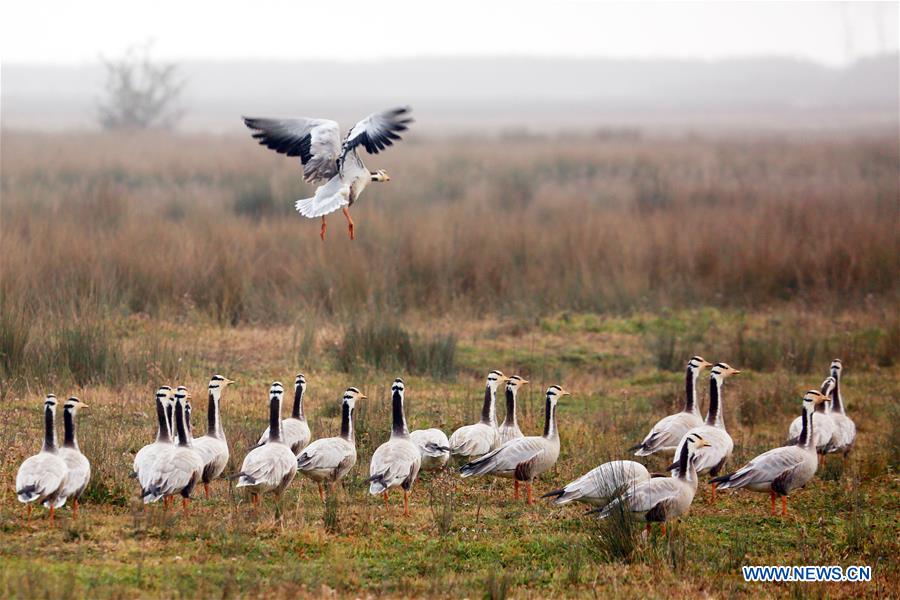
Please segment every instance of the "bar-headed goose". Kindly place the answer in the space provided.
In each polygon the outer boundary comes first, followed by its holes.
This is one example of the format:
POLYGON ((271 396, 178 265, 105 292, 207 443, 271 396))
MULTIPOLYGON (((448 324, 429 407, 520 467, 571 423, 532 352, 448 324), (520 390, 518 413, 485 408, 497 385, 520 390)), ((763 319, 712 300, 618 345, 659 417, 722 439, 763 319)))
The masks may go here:
POLYGON ((831 398, 830 415, 834 423, 835 429, 826 452, 842 452, 846 459, 855 443, 856 435, 856 427, 854 421, 847 416, 845 407, 841 392, 842 362, 838 359, 834 359, 831 364, 831 375, 835 380, 835 385, 831 392, 831 398))
POLYGON ((461 427, 452 433, 450 441, 451 454, 470 459, 481 456, 499 447, 499 437, 496 416, 496 393, 498 386, 508 379, 500 371, 495 370, 488 373, 481 416, 481 420, 477 423, 461 427))
POLYGON ((321 501, 325 501, 323 483, 328 482, 330 487, 343 478, 356 463, 357 455, 355 443, 354 416, 356 401, 368 398, 355 387, 348 387, 341 398, 341 427, 340 436, 318 439, 309 444, 296 459, 298 471, 317 483, 321 501))
POLYGON ((450 450, 449 441, 445 433, 436 427, 427 429, 412 431, 409 435, 410 440, 419 448, 421 456, 421 470, 425 471, 429 471, 441 469, 449 461, 450 455, 450 450))
POLYGON ((189 394, 186 390, 178 388, 175 393, 174 418, 175 429, 178 435, 178 442, 163 449, 150 466, 138 473, 142 488, 142 495, 145 505, 161 499, 181 494, 183 508, 187 510, 189 499, 196 485, 202 479, 203 461, 200 455, 192 446, 192 438, 187 423, 187 410, 189 394))
MULTIPOLYGON (((307 382, 304 374, 298 374, 295 379, 295 390, 291 417, 282 420, 282 439, 291 449, 296 456, 309 444, 311 433, 303 409, 302 401, 307 387, 307 382)), ((267 428, 257 442, 257 446, 263 445, 269 437, 269 429, 267 428)))
POLYGON ((707 447, 707 442, 695 433, 688 433, 680 444, 677 453, 677 472, 671 477, 655 477, 638 484, 633 488, 611 502, 604 508, 595 510, 599 511, 601 518, 607 517, 620 506, 640 520, 645 521, 648 534, 651 522, 660 522, 665 534, 665 523, 688 512, 697 489, 697 472, 694 462, 698 452, 707 447))
POLYGON ((687 366, 685 376, 685 405, 681 412, 665 417, 656 423, 641 443, 628 449, 635 452, 635 456, 645 456, 658 452, 674 452, 685 434, 692 428, 701 426, 703 422, 700 412, 696 389, 697 380, 704 367, 713 366, 700 356, 693 356, 687 366))
MULTIPOLYGON (((710 472, 712 476, 717 476, 732 453, 734 445, 730 434, 726 431, 723 412, 723 402, 722 387, 726 378, 741 372, 724 363, 718 363, 711 369, 709 393, 709 405, 706 420, 704 425, 690 429, 688 433, 700 437, 707 443, 695 450, 694 465, 698 473, 710 472)), ((680 443, 676 452, 676 457, 680 456, 682 448, 688 437, 687 433, 685 437, 680 443)), ((717 485, 713 485, 712 490, 711 502, 715 501, 717 485)), ((680 463, 676 462, 669 466, 670 470, 679 468, 680 463)))
POLYGON ((551 498, 555 504, 560 505, 575 501, 595 506, 604 506, 616 496, 627 492, 639 484, 651 478, 649 471, 642 464, 627 460, 618 460, 605 463, 595 468, 563 487, 543 495, 542 498, 551 498))
POLYGON ((68 475, 61 494, 67 498, 73 500, 73 517, 77 518, 80 497, 86 488, 90 480, 91 472, 90 462, 80 450, 77 439, 76 430, 76 414, 78 410, 89 406, 75 397, 71 397, 65 402, 63 411, 64 429, 64 439, 63 444, 59 451, 59 455, 64 461, 68 468, 68 475))
MULTIPOLYGON (((835 424, 830 414, 826 413, 825 409, 828 401, 816 405, 815 410, 812 417, 815 425, 815 435, 813 441, 815 447, 820 454, 824 453, 834 434, 835 430, 835 424)), ((793 420, 789 428, 789 437, 785 445, 795 445, 799 439, 802 429, 803 415, 802 415, 793 420)), ((835 384, 835 379, 830 376, 823 381, 821 388, 821 393, 828 399, 835 384)))
POLYGON ((813 478, 818 466, 817 456, 814 441, 815 421, 812 417, 815 407, 826 401, 826 396, 815 390, 809 390, 803 398, 802 419, 802 429, 796 445, 779 447, 768 451, 756 457, 736 472, 712 479, 711 483, 722 489, 737 488, 747 488, 753 491, 770 494, 772 514, 775 514, 775 497, 782 496, 782 516, 787 514, 787 497, 791 491, 804 486, 813 478))
POLYGON ((404 401, 405 385, 402 379, 396 378, 392 384, 392 429, 390 438, 374 451, 370 464, 369 491, 371 495, 383 494, 385 503, 387 505, 389 489, 400 486, 403 491, 404 515, 409 516, 408 495, 418 475, 421 465, 421 455, 417 446, 410 439, 404 409, 404 401))
POLYGON ((527 502, 533 505, 532 482, 537 476, 551 468, 555 463, 559 455, 560 445, 555 415, 557 404, 560 398, 570 394, 557 385, 547 388, 545 406, 545 423, 543 436, 530 436, 511 440, 496 450, 463 466, 459 471, 463 477, 488 474, 514 478, 517 483, 516 494, 518 494, 518 482, 526 482, 527 502))
POLYGON ((391 180, 384 170, 370 172, 364 165, 357 151, 359 146, 363 146, 369 154, 376 154, 401 139, 400 135, 412 121, 409 107, 400 107, 371 114, 354 125, 341 143, 339 124, 334 121, 314 118, 277 119, 244 117, 245 124, 254 131, 253 137, 268 148, 289 156, 299 156, 304 167, 304 179, 309 183, 323 183, 317 189, 314 197, 297 201, 294 206, 305 217, 322 219, 320 235, 324 241, 326 232, 325 216, 341 208, 347 220, 350 238, 355 240, 355 228, 348 209, 359 197, 369 182, 383 182, 391 180))
POLYGON ((228 462, 230 455, 228 446, 221 420, 220 405, 223 391, 226 387, 235 382, 225 377, 217 374, 212 377, 208 385, 208 409, 207 416, 208 426, 206 435, 199 437, 193 441, 194 447, 204 461, 202 477, 205 497, 209 499, 209 484, 221 476, 228 462))
POLYGON ((503 422, 498 428, 499 444, 501 445, 511 440, 525 437, 518 425, 517 420, 517 407, 516 400, 518 391, 521 387, 529 382, 518 375, 514 375, 507 380, 505 392, 506 410, 506 414, 503 422))
POLYGON ((63 494, 68 476, 68 467, 58 452, 56 440, 55 421, 57 398, 52 394, 48 394, 45 399, 43 406, 44 438, 42 447, 39 453, 26 459, 19 468, 16 479, 16 494, 19 501, 27 504, 29 518, 32 510, 32 502, 38 501, 50 509, 50 520, 54 519, 55 509, 65 504, 66 498, 63 494))
POLYGON ((155 394, 155 403, 158 426, 156 438, 154 442, 143 447, 135 455, 131 476, 139 478, 141 470, 145 468, 154 462, 159 452, 173 443, 173 435, 168 412, 174 404, 173 390, 168 386, 161 386, 155 394))
POLYGON ((297 470, 297 460, 290 448, 283 440, 281 434, 281 413, 284 391, 283 385, 279 382, 273 382, 269 391, 269 437, 263 446, 254 448, 248 453, 243 462, 236 487, 247 487, 252 495, 254 505, 258 505, 260 493, 274 492, 279 499, 286 488, 295 477, 297 470))

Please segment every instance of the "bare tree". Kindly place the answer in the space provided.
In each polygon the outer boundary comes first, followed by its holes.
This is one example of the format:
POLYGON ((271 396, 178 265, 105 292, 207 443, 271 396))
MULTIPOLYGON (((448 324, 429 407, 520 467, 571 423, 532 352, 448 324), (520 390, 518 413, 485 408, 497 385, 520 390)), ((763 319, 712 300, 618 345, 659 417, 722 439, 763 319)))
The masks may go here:
POLYGON ((142 45, 129 48, 122 57, 115 59, 102 59, 106 69, 105 97, 98 107, 98 117, 102 128, 111 130, 118 129, 173 128, 184 114, 179 102, 184 83, 175 64, 154 61, 151 56, 152 43, 148 42, 142 45))

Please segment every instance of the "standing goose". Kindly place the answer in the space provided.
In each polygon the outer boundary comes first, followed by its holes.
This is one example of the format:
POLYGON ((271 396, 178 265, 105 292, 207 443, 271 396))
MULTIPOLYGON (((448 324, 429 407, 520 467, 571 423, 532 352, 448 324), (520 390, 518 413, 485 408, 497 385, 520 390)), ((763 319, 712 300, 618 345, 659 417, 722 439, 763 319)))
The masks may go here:
POLYGON ((356 401, 368 398, 355 387, 348 387, 344 393, 341 402, 341 428, 339 436, 319 439, 315 440, 302 450, 296 461, 298 471, 317 483, 321 502, 325 501, 323 482, 329 482, 331 489, 336 482, 342 479, 356 463, 357 455, 355 443, 354 416, 356 401))
POLYGON ((392 385, 392 432, 389 440, 378 447, 372 456, 370 464, 369 491, 371 495, 383 494, 385 503, 387 506, 389 489, 400 486, 403 491, 404 515, 409 517, 408 494, 416 479, 421 466, 421 455, 419 449, 410 439, 404 409, 404 400, 405 386, 402 379, 396 378, 392 385))
POLYGON ((561 397, 570 394, 554 384, 548 388, 546 394, 544 431, 542 436, 532 436, 511 440, 496 450, 478 459, 463 466, 459 471, 464 478, 475 475, 491 474, 503 477, 513 477, 516 482, 516 498, 518 495, 518 482, 526 482, 528 504, 533 504, 532 483, 535 477, 551 468, 557 460, 560 449, 560 444, 555 416, 557 403, 561 397))
POLYGON ((139 477, 142 488, 142 496, 146 505, 162 498, 172 497, 178 494, 182 495, 182 507, 186 512, 191 494, 202 477, 203 467, 203 460, 198 452, 193 448, 191 435, 188 427, 187 412, 189 393, 180 387, 175 393, 174 416, 175 429, 178 435, 178 442, 163 449, 150 466, 140 472, 139 477))
POLYGON ((76 414, 79 409, 88 407, 76 397, 71 397, 65 402, 63 415, 64 423, 64 441, 62 446, 59 450, 59 455, 66 464, 68 471, 66 482, 63 488, 62 495, 73 500, 73 518, 77 518, 80 497, 88 485, 91 474, 90 462, 85 455, 81 453, 77 440, 76 431, 76 414))
POLYGON ((645 456, 658 452, 674 452, 685 434, 692 428, 701 426, 703 422, 700 412, 696 389, 697 380, 703 368, 712 365, 700 356, 693 356, 687 366, 685 377, 685 405, 681 412, 665 417, 656 423, 641 443, 628 449, 635 452, 635 456, 645 456))
POLYGON ((803 396, 802 429, 796 445, 779 447, 768 451, 756 457, 736 472, 713 479, 711 483, 721 489, 738 488, 747 488, 753 491, 771 494, 771 513, 775 515, 775 503, 776 495, 782 497, 782 516, 787 514, 787 497, 792 490, 805 486, 812 478, 817 470, 818 464, 814 436, 816 422, 813 417, 815 408, 828 398, 820 392, 815 390, 810 390, 803 396))
MULTIPOLYGON (((709 396, 709 406, 706 420, 704 425, 690 429, 688 433, 702 438, 706 443, 695 451, 694 465, 698 473, 710 472, 714 476, 718 475, 725 463, 731 455, 734 447, 732 438, 726 430, 723 413, 723 404, 722 387, 726 378, 741 372, 724 363, 718 363, 711 369, 709 396)), ((687 434, 679 444, 675 457, 681 456, 683 447, 688 437, 687 434)), ((710 502, 715 502, 717 485, 713 484, 710 502)), ((670 470, 679 468, 680 463, 676 462, 669 466, 670 470)))
POLYGON ((269 437, 263 446, 254 448, 248 453, 243 462, 236 487, 249 487, 252 495, 254 505, 258 505, 260 493, 274 492, 279 500, 284 490, 295 477, 297 470, 297 461, 296 457, 281 436, 281 412, 284 390, 283 385, 279 382, 274 382, 269 391, 269 437))
MULTIPOLYGON (((298 374, 295 379, 295 388, 293 405, 291 417, 282 420, 282 439, 291 449, 296 456, 309 444, 311 433, 303 409, 302 401, 307 385, 306 377, 302 374, 298 374)), ((267 428, 257 442, 257 447, 265 444, 269 436, 269 429, 267 428)))
POLYGON ((560 505, 575 501, 597 506, 604 506, 616 496, 630 491, 637 485, 652 478, 649 472, 642 464, 624 459, 605 463, 595 468, 563 487, 543 495, 542 498, 551 498, 555 504, 560 505))
MULTIPOLYGON (((826 413, 825 409, 828 401, 816 404, 815 411, 812 416, 815 426, 815 434, 813 443, 819 453, 824 454, 827 447, 830 443, 835 431, 835 424, 830 414, 826 413)), ((799 439, 802 430, 803 416, 801 413, 791 424, 789 428, 789 438, 785 445, 795 445, 799 439)), ((835 379, 830 376, 823 381, 821 388, 821 393, 828 399, 835 384, 835 379)))
POLYGON ((606 518, 618 507, 623 508, 639 519, 646 522, 646 529, 649 534, 651 522, 662 522, 662 532, 665 533, 666 522, 687 513, 695 495, 698 483, 697 472, 694 462, 698 452, 707 447, 708 443, 696 433, 691 432, 687 434, 677 450, 677 471, 672 477, 652 478, 639 484, 611 502, 604 508, 595 510, 599 511, 601 518, 606 518))
POLYGON ((55 423, 57 400, 55 395, 50 394, 45 397, 43 413, 44 419, 44 438, 42 447, 39 453, 28 458, 21 464, 16 477, 16 494, 19 501, 28 505, 29 518, 32 510, 32 502, 37 501, 50 509, 50 520, 54 519, 55 509, 65 504, 66 498, 63 494, 68 476, 68 467, 58 452, 56 440, 55 423))
POLYGON ((830 415, 834 423, 835 429, 826 452, 842 452, 845 460, 849 454, 855 442, 856 434, 856 427, 854 421, 846 416, 845 408, 840 389, 842 369, 842 362, 838 359, 834 359, 831 364, 831 375, 835 380, 835 384, 831 392, 831 404, 830 415))
POLYGON ((496 395, 497 387, 507 379, 498 369, 488 373, 480 422, 462 427, 453 432, 450 439, 451 454, 470 459, 487 454, 499 446, 499 437, 496 416, 496 395))
POLYGON ((133 463, 133 467, 131 476, 139 478, 142 470, 154 462, 158 454, 165 448, 173 443, 173 437, 169 412, 174 402, 172 389, 168 386, 162 386, 156 391, 155 402, 158 425, 157 435, 154 442, 143 447, 136 453, 133 463))
POLYGON ((418 447, 421 455, 421 470, 425 471, 429 471, 441 469, 449 461, 450 455, 450 443, 445 433, 436 427, 427 429, 410 432, 409 436, 410 440, 418 447))
POLYGON ((245 125, 254 131, 253 136, 262 145, 288 156, 299 156, 304 167, 304 180, 309 183, 323 183, 317 189, 314 197, 296 201, 295 208, 305 217, 322 219, 320 236, 324 241, 326 232, 325 216, 341 208, 348 222, 350 240, 355 239, 355 227, 348 210, 370 182, 385 182, 391 179, 384 170, 369 172, 356 151, 362 145, 369 154, 376 154, 401 139, 399 133, 408 129, 410 108, 400 107, 371 114, 354 125, 341 143, 339 123, 326 119, 306 118, 288 119, 244 118, 245 125))
POLYGON ((517 420, 517 409, 516 400, 517 394, 521 386, 530 382, 517 375, 514 375, 507 380, 505 392, 506 408, 506 413, 504 421, 498 428, 499 444, 501 445, 511 440, 525 437, 518 425, 517 420))
POLYGON ((220 375, 214 375, 208 385, 208 409, 207 413, 208 427, 206 435, 194 440, 194 447, 201 457, 204 464, 202 476, 205 497, 209 499, 209 484, 221 476, 228 462, 230 455, 228 445, 222 425, 220 411, 220 403, 223 391, 226 387, 235 382, 220 375))

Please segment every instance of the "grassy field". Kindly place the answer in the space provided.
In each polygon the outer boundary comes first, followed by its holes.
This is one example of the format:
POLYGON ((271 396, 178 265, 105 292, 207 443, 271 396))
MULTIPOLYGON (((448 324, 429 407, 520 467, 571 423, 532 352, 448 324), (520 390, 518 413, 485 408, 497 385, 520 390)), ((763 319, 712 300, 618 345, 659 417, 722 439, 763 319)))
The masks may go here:
MULTIPOLYGON (((900 423, 900 244, 897 140, 849 137, 816 139, 585 138, 566 145, 555 139, 411 141, 372 164, 392 171, 393 183, 367 191, 356 212, 359 239, 351 245, 338 217, 322 245, 317 225, 290 215, 290 200, 304 195, 295 166, 271 156, 245 139, 159 136, 39 135, 4 132, 0 251, 0 448, 0 597, 439 596, 443 597, 666 596, 883 597, 899 594, 900 423), (403 518, 396 493, 389 510, 365 492, 369 456, 389 433, 388 389, 394 376, 405 377, 410 426, 452 429, 478 418, 485 373, 496 368, 530 378, 520 404, 522 430, 540 432, 545 387, 558 382, 574 394, 559 407, 562 450, 557 466, 537 483, 546 492, 606 460, 623 457, 657 419, 681 406, 683 364, 693 353, 743 370, 725 384, 725 418, 736 444, 733 467, 780 442, 800 408, 800 392, 820 384, 833 357, 845 361, 843 393, 860 435, 847 465, 833 455, 811 484, 792 497, 789 517, 769 517, 766 495, 725 492, 713 506, 703 485, 689 515, 662 537, 614 548, 602 525, 583 516, 581 508, 514 503, 508 480, 461 480, 451 472, 423 475, 413 493, 410 519, 403 518), (266 423, 266 389, 275 378, 288 384, 299 370, 310 380, 306 410, 315 437, 337 434, 339 392, 354 384, 371 398, 359 405, 359 463, 334 501, 323 507, 311 482, 299 479, 290 487, 280 514, 270 500, 257 512, 224 481, 214 485, 212 500, 196 499, 189 515, 140 510, 135 483, 127 477, 133 453, 153 438, 153 391, 161 383, 186 384, 198 399, 216 371, 239 382, 226 391, 222 411, 235 469, 266 423), (41 397, 49 391, 84 399, 80 438, 95 471, 77 522, 65 510, 52 528, 42 512, 28 522, 11 486, 19 462, 39 448, 41 397), (748 584, 740 578, 740 565, 872 565, 874 582, 863 584, 748 584)), ((203 430, 205 403, 195 402, 195 424, 203 430)), ((660 471, 667 461, 652 457, 647 466, 660 471)))

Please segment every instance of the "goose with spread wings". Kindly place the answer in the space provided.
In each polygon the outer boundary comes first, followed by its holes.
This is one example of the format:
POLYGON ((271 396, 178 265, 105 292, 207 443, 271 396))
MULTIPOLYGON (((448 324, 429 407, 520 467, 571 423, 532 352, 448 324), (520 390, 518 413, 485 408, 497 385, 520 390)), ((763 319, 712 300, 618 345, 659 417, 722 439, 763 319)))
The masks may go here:
POLYGON ((320 236, 324 240, 327 231, 325 216, 341 208, 347 220, 350 238, 355 240, 355 228, 349 209, 370 182, 385 182, 391 180, 385 170, 369 171, 358 154, 360 145, 370 154, 376 154, 401 139, 400 132, 407 130, 411 120, 409 107, 399 107, 371 114, 354 125, 341 143, 339 124, 333 120, 313 118, 279 119, 243 117, 245 124, 254 131, 253 136, 260 144, 287 156, 299 156, 303 165, 305 182, 320 184, 312 198, 298 200, 295 204, 296 210, 307 218, 322 218, 320 236))

